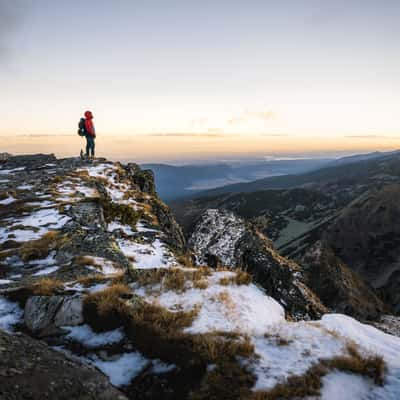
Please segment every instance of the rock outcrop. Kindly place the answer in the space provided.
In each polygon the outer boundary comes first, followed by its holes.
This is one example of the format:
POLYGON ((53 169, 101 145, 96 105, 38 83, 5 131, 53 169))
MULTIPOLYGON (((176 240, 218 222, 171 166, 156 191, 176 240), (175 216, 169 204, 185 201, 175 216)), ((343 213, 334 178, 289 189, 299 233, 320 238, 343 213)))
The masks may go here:
MULTIPOLYGON (((324 389, 323 375, 330 373, 335 360, 355 361, 366 368, 340 371, 347 380, 356 373, 362 376, 363 389, 372 395, 399 395, 400 365, 393 354, 400 350, 400 340, 344 315, 321 315, 328 311, 306 285, 306 272, 297 264, 279 255, 263 232, 231 213, 209 212, 200 224, 192 241, 199 265, 193 264, 193 253, 186 250, 185 239, 169 208, 157 197, 152 172, 142 170, 135 164, 124 165, 100 159, 88 163, 76 158, 58 160, 52 155, 8 157, 0 166, 0 396, 6 400, 33 399, 105 399, 165 400, 240 399, 269 398, 292 378, 307 382, 307 373, 320 363, 322 355, 325 363, 317 376, 315 388, 302 387, 306 394, 316 396, 324 389), (370 355, 370 348, 379 349, 380 357, 370 355), (25 334, 43 340, 38 342, 25 334), (354 346, 349 350, 349 339, 354 346)), ((398 324, 388 316, 376 323, 389 331, 398 324)), ((304 213, 304 209, 297 207, 296 213, 304 213)))
POLYGON ((23 399, 40 400, 46 399, 57 400, 73 399, 80 400, 127 400, 126 396, 111 385, 106 377, 94 368, 76 360, 67 358, 62 354, 51 349, 43 342, 35 340, 25 335, 10 335, 0 330, 0 399, 5 400, 19 400, 23 399))
POLYGON ((83 324, 82 303, 82 298, 79 296, 56 296, 31 296, 26 303, 24 313, 26 327, 34 334, 38 336, 47 336, 52 333, 56 333, 57 329, 63 326, 74 326, 83 324))
POLYGON ((231 212, 225 210, 209 209, 201 216, 188 242, 193 250, 199 265, 206 263, 215 267, 220 265, 235 268, 241 268, 251 273, 257 283, 263 287, 268 294, 280 302, 291 317, 295 319, 318 318, 328 310, 318 298, 305 284, 301 267, 294 262, 279 255, 273 247, 272 242, 255 228, 231 212))

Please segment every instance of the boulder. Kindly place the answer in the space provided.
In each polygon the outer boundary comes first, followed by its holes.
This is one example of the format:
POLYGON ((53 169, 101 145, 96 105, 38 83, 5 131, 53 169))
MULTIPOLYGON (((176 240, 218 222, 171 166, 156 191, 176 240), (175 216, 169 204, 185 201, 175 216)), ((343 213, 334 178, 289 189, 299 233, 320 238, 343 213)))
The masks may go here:
POLYGON ((188 242, 195 254, 196 262, 200 265, 206 262, 212 266, 224 265, 233 268, 238 267, 249 272, 257 283, 265 289, 267 294, 279 302, 285 309, 288 315, 294 319, 317 319, 329 310, 321 302, 319 298, 306 286, 301 266, 292 261, 281 256, 275 250, 271 241, 254 227, 232 212, 226 210, 210 209, 204 212, 195 228, 191 237, 188 242))
POLYGON ((10 335, 0 330, 0 399, 5 400, 16 400, 20 399, 41 400, 47 399, 56 400, 72 399, 77 400, 127 400, 126 396, 111 385, 107 377, 93 367, 84 364, 76 359, 69 359, 66 355, 49 348, 45 342, 36 340, 22 334, 10 335))
POLYGON ((52 296, 31 296, 28 300, 25 306, 24 318, 27 328, 34 334, 38 336, 45 336, 49 334, 49 332, 53 333, 57 331, 57 329, 52 329, 64 326, 71 326, 78 325, 83 323, 82 308, 82 299, 78 297, 52 296))
POLYGON ((79 325, 83 323, 82 304, 82 297, 65 297, 59 309, 54 318, 54 322, 55 326, 59 327, 64 326, 74 326, 79 325))

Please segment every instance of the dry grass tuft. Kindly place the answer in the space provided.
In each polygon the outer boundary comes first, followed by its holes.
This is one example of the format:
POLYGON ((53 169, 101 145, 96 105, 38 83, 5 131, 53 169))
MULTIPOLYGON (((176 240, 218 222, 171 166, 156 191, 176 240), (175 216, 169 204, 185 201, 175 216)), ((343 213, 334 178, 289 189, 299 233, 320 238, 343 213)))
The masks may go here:
POLYGON ((109 281, 110 278, 106 276, 99 274, 89 274, 91 275, 79 276, 76 280, 76 282, 86 287, 89 287, 94 285, 95 284, 101 283, 109 281))
POLYGON ((50 231, 45 234, 39 239, 26 242, 21 246, 20 251, 20 256, 23 261, 28 261, 34 259, 38 259, 46 257, 49 255, 50 251, 56 248, 58 243, 58 233, 55 231, 50 231))
POLYGON ((50 278, 43 278, 38 281, 32 284, 30 288, 33 294, 37 296, 51 296, 58 292, 62 291, 64 287, 64 283, 59 280, 50 278))
POLYGON ((84 256, 81 255, 79 256, 74 257, 73 262, 75 264, 83 266, 90 266, 99 267, 94 258, 95 257, 87 256, 88 255, 84 256))
POLYGON ((290 345, 293 341, 294 340, 290 339, 280 336, 281 335, 277 333, 275 334, 266 333, 265 335, 264 333, 264 337, 275 342, 276 345, 281 346, 286 346, 290 345))
POLYGON ((179 312, 172 312, 158 305, 145 302, 138 307, 135 307, 131 315, 133 324, 137 326, 148 326, 152 329, 163 333, 166 337, 175 335, 184 328, 190 326, 198 313, 197 309, 187 312, 177 311, 179 312))
POLYGON ((271 400, 301 398, 312 396, 319 396, 322 385, 322 378, 333 370, 338 370, 357 374, 371 378, 377 385, 382 385, 384 381, 384 377, 386 369, 385 363, 382 357, 375 355, 369 355, 365 356, 361 355, 354 344, 349 344, 347 347, 348 354, 330 359, 322 360, 310 368, 302 375, 290 376, 282 383, 277 385, 269 391, 253 393, 248 400, 271 400))
POLYGON ((255 378, 251 372, 237 362, 227 361, 223 361, 213 368, 208 370, 202 380, 199 389, 189 394, 189 400, 207 400, 211 399, 220 400, 247 399, 251 392, 251 388, 255 383, 255 378))
POLYGON ((208 268, 185 269, 179 268, 161 268, 145 271, 140 271, 136 276, 136 281, 142 286, 148 286, 160 284, 167 290, 173 290, 177 292, 184 292, 188 286, 186 286, 186 282, 193 282, 193 286, 199 288, 203 289, 207 288, 208 284, 205 278, 211 273, 208 268))
POLYGON ((173 290, 177 292, 181 292, 185 290, 185 286, 186 280, 187 278, 185 273, 182 269, 176 268, 172 269, 169 269, 167 274, 163 280, 163 287, 167 290, 173 290))
POLYGON ((248 357, 254 354, 254 348, 249 338, 245 337, 227 335, 220 332, 213 332, 202 334, 192 334, 186 333, 182 330, 191 325, 198 312, 197 308, 188 312, 172 312, 158 306, 144 303, 133 311, 128 333, 138 349, 148 356, 159 358, 165 361, 175 363, 183 367, 187 367, 196 365, 205 366, 211 363, 217 363, 225 360, 236 361, 237 357, 248 357))
POLYGON ((251 283, 252 279, 251 275, 247 272, 242 270, 237 270, 233 272, 235 272, 235 276, 229 277, 224 277, 220 279, 219 284, 222 285, 226 286, 235 284, 238 285, 247 285, 251 283))
POLYGON ((144 270, 137 270, 138 273, 136 275, 136 280, 141 286, 145 286, 159 284, 167 273, 167 270, 162 268, 158 268, 160 269, 144 270))
POLYGON ((130 313, 130 308, 126 301, 133 296, 130 289, 127 285, 121 284, 113 284, 113 285, 101 291, 89 294, 84 298, 83 307, 83 312, 85 320, 90 324, 95 331, 105 331, 119 327, 125 324, 129 317, 130 313))
POLYGON ((185 255, 180 255, 176 257, 178 263, 184 266, 189 268, 193 267, 193 263, 192 258, 189 254, 183 254, 185 255))
POLYGON ((193 282, 194 289, 195 288, 203 290, 207 289, 209 285, 207 280, 205 279, 200 279, 202 280, 197 280, 193 282))
POLYGON ((372 379, 377 385, 383 385, 385 372, 386 372, 386 366, 382 357, 377 355, 361 355, 355 344, 349 343, 347 346, 348 356, 340 356, 326 361, 329 368, 336 369, 366 376, 372 379))
POLYGON ((254 346, 251 342, 249 337, 245 336, 232 337, 229 333, 220 332, 213 332, 197 335, 193 335, 192 340, 194 352, 209 363, 219 363, 223 361, 235 361, 236 357, 242 357, 247 358, 253 355, 254 351, 254 346))

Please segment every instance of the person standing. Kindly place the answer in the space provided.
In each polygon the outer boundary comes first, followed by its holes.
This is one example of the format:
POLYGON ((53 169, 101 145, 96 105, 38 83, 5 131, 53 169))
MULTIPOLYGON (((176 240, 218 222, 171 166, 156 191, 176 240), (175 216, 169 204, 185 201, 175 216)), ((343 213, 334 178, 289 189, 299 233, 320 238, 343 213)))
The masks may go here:
POLYGON ((91 111, 87 111, 84 113, 85 119, 85 124, 84 122, 85 127, 86 147, 86 157, 91 159, 94 158, 95 154, 95 140, 96 136, 95 129, 93 122, 93 115, 91 111))

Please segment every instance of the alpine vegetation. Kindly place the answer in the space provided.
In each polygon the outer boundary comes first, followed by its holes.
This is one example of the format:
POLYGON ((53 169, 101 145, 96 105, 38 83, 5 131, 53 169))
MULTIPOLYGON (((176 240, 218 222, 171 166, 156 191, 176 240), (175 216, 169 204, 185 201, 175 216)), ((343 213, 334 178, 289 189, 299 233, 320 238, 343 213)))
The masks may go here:
POLYGON ((249 400, 306 398, 337 399, 398 399, 400 395, 400 339, 389 324, 368 322, 337 312, 309 286, 306 271, 302 264, 279 254, 265 233, 232 211, 209 208, 198 218, 187 240, 169 208, 158 198, 152 172, 132 163, 126 165, 101 159, 88 161, 78 158, 56 159, 53 155, 7 156, 0 167, 0 369, 0 392, 3 399, 189 399, 245 399, 249 400))

